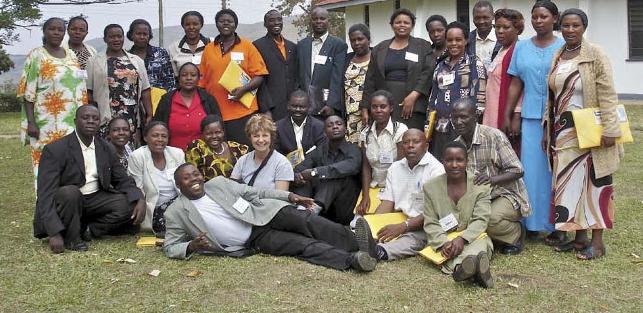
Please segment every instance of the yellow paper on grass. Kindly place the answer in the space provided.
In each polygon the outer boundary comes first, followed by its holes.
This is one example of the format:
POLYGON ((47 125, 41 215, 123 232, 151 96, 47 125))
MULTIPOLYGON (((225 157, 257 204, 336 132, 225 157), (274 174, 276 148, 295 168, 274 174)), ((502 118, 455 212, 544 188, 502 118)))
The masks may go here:
POLYGON ((152 114, 154 115, 159 103, 162 96, 168 92, 164 89, 155 87, 151 87, 151 94, 152 114))
MULTIPOLYGON (((441 253, 436 251, 432 247, 428 246, 419 252, 420 255, 426 258, 430 261, 437 265, 441 265, 443 263, 447 260, 441 253)), ((455 232, 448 233, 447 236, 448 240, 452 240, 459 236, 462 232, 453 231, 455 232)), ((487 234, 483 232, 483 233, 478 236, 476 240, 482 239, 487 237, 487 234)))
POLYGON ((393 213, 371 214, 363 216, 366 221, 367 221, 372 233, 373 238, 377 239, 377 233, 384 227, 391 224, 397 224, 402 223, 407 220, 408 217, 402 212, 397 212, 393 213))
MULTIPOLYGON (((603 127, 601 121, 601 114, 599 108, 588 108, 571 111, 573 118, 580 148, 584 149, 588 148, 599 147, 601 143, 601 139, 603 127)), ((616 143, 628 143, 633 142, 633 138, 631 132, 628 118, 623 105, 617 105, 616 110, 617 118, 622 136, 616 139, 616 143)))
POLYGON ((143 236, 136 242, 136 246, 140 248, 149 247, 155 247, 157 244, 158 238, 151 236, 143 236))
MULTIPOLYGON (((380 205, 381 201, 379 198, 379 194, 382 190, 384 188, 375 187, 377 188, 369 188, 370 205, 366 213, 367 214, 374 214, 378 206, 380 205)), ((357 211, 357 208, 359 205, 361 201, 362 197, 362 193, 360 192, 357 200, 355 210, 354 208, 354 213, 358 212, 357 211)))
MULTIPOLYGON (((229 92, 237 88, 245 85, 250 82, 251 78, 235 61, 230 61, 218 83, 222 86, 229 92)), ((256 90, 245 93, 239 100, 245 107, 250 108, 254 99, 256 94, 256 90)))

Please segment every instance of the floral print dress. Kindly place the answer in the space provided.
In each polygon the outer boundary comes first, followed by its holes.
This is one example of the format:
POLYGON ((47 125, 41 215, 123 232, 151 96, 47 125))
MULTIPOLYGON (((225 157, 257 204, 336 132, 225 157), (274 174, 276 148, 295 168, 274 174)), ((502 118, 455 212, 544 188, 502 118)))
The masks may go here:
MULTIPOLYGON (((123 117, 129 122, 131 135, 140 127, 140 121, 138 100, 138 94, 139 74, 134 65, 126 55, 122 57, 109 57, 107 60, 107 83, 109 87, 110 109, 111 107, 112 118, 117 117, 123 117)), ((101 129, 101 136, 104 137, 107 135, 107 123, 101 129)))
POLYGON ((81 69, 75 54, 70 50, 65 48, 65 57, 57 58, 49 54, 44 47, 39 47, 32 50, 28 55, 19 82, 17 93, 17 97, 34 104, 34 118, 40 132, 38 139, 28 136, 27 131, 28 123, 24 107, 21 116, 21 139, 24 144, 30 145, 34 175, 37 179, 38 167, 41 154, 45 145, 55 141, 74 131, 75 127, 74 122, 76 109, 87 102, 87 93, 84 73, 81 69))

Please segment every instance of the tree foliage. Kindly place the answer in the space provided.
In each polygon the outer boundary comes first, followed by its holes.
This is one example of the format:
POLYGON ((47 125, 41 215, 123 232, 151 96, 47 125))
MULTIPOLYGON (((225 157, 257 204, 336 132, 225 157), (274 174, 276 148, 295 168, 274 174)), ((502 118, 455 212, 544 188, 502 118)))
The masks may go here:
MULTIPOLYGON (((297 27, 299 35, 305 34, 311 32, 310 25, 310 14, 314 6, 322 0, 273 0, 273 7, 279 11, 285 16, 291 16, 297 7, 305 12, 305 13, 295 18, 293 24, 297 27)), ((329 17, 330 21, 329 26, 329 32, 335 36, 342 38, 345 38, 345 27, 344 12, 329 11, 329 17)))

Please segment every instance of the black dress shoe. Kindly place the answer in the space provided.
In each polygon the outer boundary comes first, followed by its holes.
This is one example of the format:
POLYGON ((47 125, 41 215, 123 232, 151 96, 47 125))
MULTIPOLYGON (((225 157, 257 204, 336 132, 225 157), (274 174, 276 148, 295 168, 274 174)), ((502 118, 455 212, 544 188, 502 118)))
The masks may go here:
POLYGON ((366 252, 373 258, 377 259, 377 244, 373 236, 367 221, 363 218, 357 218, 355 226, 355 236, 358 243, 359 251, 366 252))
POLYGON ((526 236, 526 230, 524 226, 521 226, 521 235, 517 242, 511 245, 505 245, 498 251, 502 254, 509 255, 517 255, 521 253, 524 248, 524 244, 526 236))
POLYGON ((89 247, 87 243, 83 241, 80 241, 76 242, 68 244, 65 245, 66 249, 74 251, 83 252, 84 252, 88 251, 89 247))
POLYGON ((461 263, 456 266, 452 276, 455 281, 459 282, 467 280, 474 276, 477 272, 478 268, 478 260, 477 256, 471 255, 465 257, 461 263))
POLYGON ((369 272, 374 270, 377 264, 377 260, 369 255, 368 253, 359 251, 352 254, 350 258, 350 264, 351 268, 361 272, 369 272))

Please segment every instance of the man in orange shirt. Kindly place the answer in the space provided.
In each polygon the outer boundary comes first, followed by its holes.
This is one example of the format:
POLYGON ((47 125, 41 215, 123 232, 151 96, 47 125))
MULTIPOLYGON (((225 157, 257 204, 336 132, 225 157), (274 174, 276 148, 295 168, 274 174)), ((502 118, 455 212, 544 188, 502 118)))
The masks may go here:
POLYGON ((224 9, 217 12, 215 19, 219 35, 215 37, 214 41, 208 44, 203 52, 200 67, 201 77, 199 85, 215 97, 219 105, 224 122, 227 139, 244 144, 250 145, 250 141, 246 136, 244 131, 245 125, 250 116, 259 111, 259 105, 256 96, 248 108, 240 102, 241 97, 248 92, 255 93, 257 88, 262 84, 265 75, 268 75, 268 71, 261 55, 251 41, 237 35, 236 30, 238 23, 238 18, 235 12, 229 9, 224 9), (242 86, 229 92, 219 84, 219 80, 231 61, 237 62, 243 70, 251 79, 242 86))

